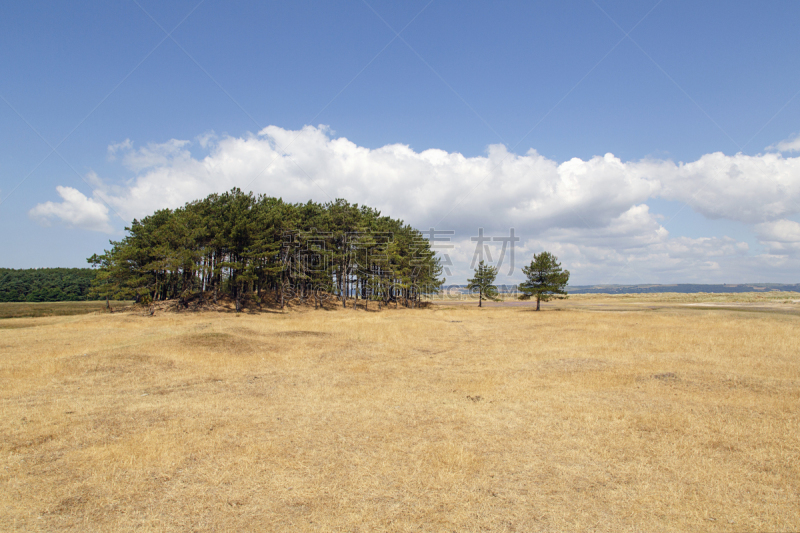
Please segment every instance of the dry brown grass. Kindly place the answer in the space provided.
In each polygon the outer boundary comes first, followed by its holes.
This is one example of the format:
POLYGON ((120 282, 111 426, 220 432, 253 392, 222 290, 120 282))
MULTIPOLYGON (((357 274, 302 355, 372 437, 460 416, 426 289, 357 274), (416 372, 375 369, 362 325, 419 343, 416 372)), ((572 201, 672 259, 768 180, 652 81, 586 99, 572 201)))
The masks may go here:
MULTIPOLYGON (((82 301, 80 302, 46 302, 38 303, 18 302, 8 303, 4 302, 0 303, 0 319, 28 317, 61 316, 65 316, 98 312, 106 312, 106 303, 103 301, 82 301)), ((111 306, 114 311, 121 311, 130 307, 133 302, 121 301, 112 301, 111 306)))
POLYGON ((155 315, 113 314, 6 320, 15 327, 0 329, 0 484, 0 530, 37 530, 480 531, 788 531, 800 529, 800 340, 797 315, 633 306, 628 311, 585 311, 572 300, 570 305, 537 313, 525 308, 435 307, 431 310, 294 312, 239 316, 213 313, 155 315))

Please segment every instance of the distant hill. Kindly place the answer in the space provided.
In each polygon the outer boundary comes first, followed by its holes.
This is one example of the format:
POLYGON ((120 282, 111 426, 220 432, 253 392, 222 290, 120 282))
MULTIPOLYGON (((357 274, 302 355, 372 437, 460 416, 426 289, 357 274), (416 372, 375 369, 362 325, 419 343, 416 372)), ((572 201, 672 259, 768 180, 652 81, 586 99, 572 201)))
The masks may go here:
POLYGON ((661 293, 728 293, 751 292, 790 291, 800 292, 800 284, 781 284, 764 283, 760 284, 678 284, 666 285, 610 285, 576 286, 566 288, 569 294, 589 294, 593 293, 616 294, 661 293))
POLYGON ((42 302, 79 301, 91 299, 88 294, 91 283, 97 273, 89 268, 52 268, 30 269, 12 269, 0 268, 0 302, 42 302))

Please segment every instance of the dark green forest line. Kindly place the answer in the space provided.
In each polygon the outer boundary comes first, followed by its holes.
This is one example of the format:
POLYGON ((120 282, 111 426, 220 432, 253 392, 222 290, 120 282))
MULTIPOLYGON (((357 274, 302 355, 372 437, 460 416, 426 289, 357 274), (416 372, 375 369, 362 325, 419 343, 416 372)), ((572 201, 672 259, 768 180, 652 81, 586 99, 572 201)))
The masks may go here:
POLYGON ((122 240, 110 243, 111 249, 87 259, 98 271, 91 291, 95 297, 132 300, 144 304, 159 300, 177 299, 182 306, 190 301, 227 295, 235 299, 237 310, 244 301, 269 302, 283 306, 288 299, 300 299, 320 304, 322 299, 337 298, 345 307, 349 298, 417 306, 422 295, 437 293, 444 282, 440 260, 421 232, 370 207, 354 205, 340 199, 323 204, 313 202, 293 204, 274 198, 234 189, 222 194, 214 194, 174 210, 164 209, 131 224, 122 240))
POLYGON ((52 268, 30 269, 14 269, 0 268, 0 302, 49 302, 95 300, 101 297, 90 290, 91 285, 97 273, 89 268, 52 268))

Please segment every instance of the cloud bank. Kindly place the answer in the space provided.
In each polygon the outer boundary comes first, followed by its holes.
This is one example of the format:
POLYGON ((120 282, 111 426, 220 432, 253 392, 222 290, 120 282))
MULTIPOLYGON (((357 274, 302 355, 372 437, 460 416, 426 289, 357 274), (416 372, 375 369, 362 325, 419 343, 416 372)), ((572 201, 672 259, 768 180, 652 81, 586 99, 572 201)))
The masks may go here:
MULTIPOLYGON (((418 152, 400 143, 369 149, 332 134, 328 127, 308 127, 295 131, 270 126, 257 133, 239 137, 205 135, 193 141, 175 140, 136 148, 130 139, 108 147, 109 159, 119 159, 135 176, 126 183, 118 184, 93 178, 98 185, 91 199, 68 187, 57 188, 62 201, 39 204, 30 211, 31 216, 44 221, 60 220, 73 227, 113 232, 108 205, 125 220, 143 217, 160 208, 174 207, 235 186, 296 202, 343 199, 377 208, 417 227, 455 230, 454 249, 449 252, 456 264, 465 254, 467 268, 475 246, 469 239, 480 226, 499 235, 513 227, 522 239, 516 254, 519 258, 545 246, 591 279, 602 283, 603 272, 614 270, 624 277, 616 282, 670 281, 669 275, 685 280, 716 280, 720 276, 752 275, 753 269, 767 262, 780 277, 795 269, 800 251, 800 224, 789 219, 800 212, 800 158, 773 152, 752 156, 711 153, 689 164, 657 159, 623 162, 612 154, 558 163, 531 150, 521 155, 508 152, 504 145, 490 145, 485 156, 470 157, 435 149, 418 152), (748 255, 748 244, 727 238, 690 239, 670 236, 663 220, 649 211, 647 200, 657 198, 682 202, 707 217, 749 224, 766 251, 758 256, 748 255), (204 156, 193 156, 190 148, 203 150, 204 156)), ((776 144, 778 151, 791 152, 798 141, 794 139, 776 144)))

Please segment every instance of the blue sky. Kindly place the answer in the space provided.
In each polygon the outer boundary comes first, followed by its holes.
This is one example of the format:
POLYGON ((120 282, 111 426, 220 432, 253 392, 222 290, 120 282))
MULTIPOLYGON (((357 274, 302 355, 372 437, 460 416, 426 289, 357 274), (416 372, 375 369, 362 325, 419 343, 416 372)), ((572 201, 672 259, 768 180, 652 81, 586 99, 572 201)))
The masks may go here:
POLYGON ((516 253, 518 264, 540 249, 555 251, 580 283, 797 281, 800 258, 800 143, 799 2, 611 2, 604 0, 549 2, 315 2, 225 3, 214 0, 161 3, 141 0, 113 3, 8 3, 0 8, 0 243, 3 267, 83 266, 87 257, 121 236, 125 221, 235 185, 297 201, 342 196, 380 208, 415 225, 455 230, 451 282, 463 281, 473 254, 469 239, 481 227, 498 236, 515 227, 522 240, 516 253))

